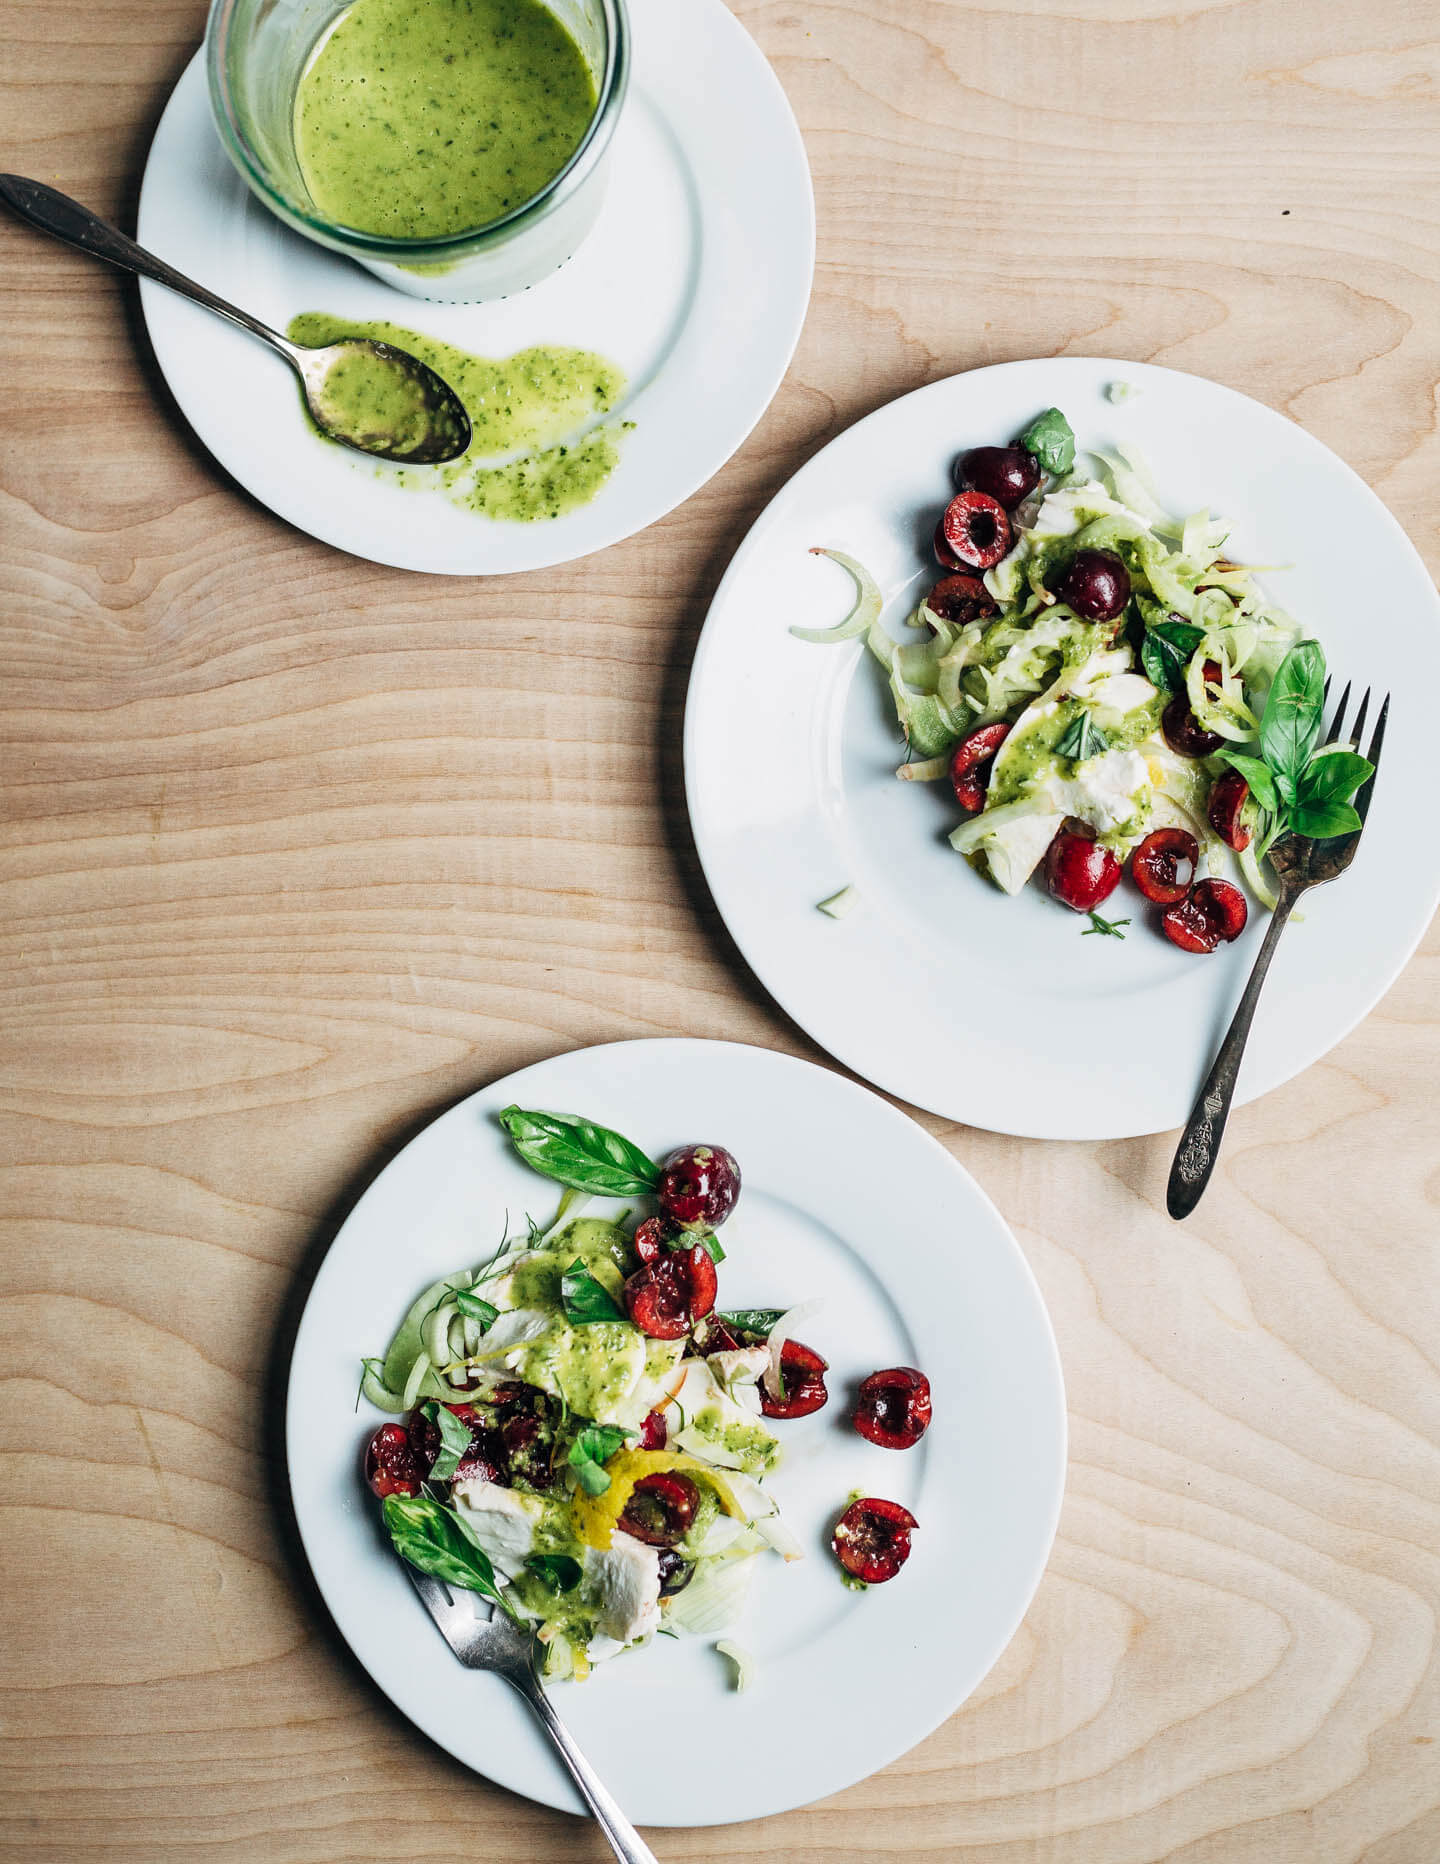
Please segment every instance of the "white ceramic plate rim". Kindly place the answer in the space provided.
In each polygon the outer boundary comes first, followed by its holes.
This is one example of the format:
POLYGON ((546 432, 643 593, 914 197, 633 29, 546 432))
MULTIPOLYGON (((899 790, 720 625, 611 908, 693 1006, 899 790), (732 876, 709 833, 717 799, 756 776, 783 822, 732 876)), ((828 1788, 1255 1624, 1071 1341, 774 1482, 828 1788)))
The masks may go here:
POLYGON ((923 1528, 904 1580, 856 1599, 816 1559, 763 1576, 773 1588, 807 1572, 845 1628, 779 1657, 743 1697, 680 1668, 705 1641, 655 1645, 559 1692, 556 1705, 637 1823, 698 1826, 764 1816, 836 1791, 890 1762, 941 1723, 977 1685, 1017 1630, 1050 1553, 1063 1489, 1067 1416, 1055 1340, 1033 1275, 998 1211, 959 1163, 904 1114, 839 1074, 782 1054, 725 1043, 661 1038, 579 1051, 530 1066, 459 1103, 400 1152, 357 1203, 320 1266, 298 1329, 287 1394, 287 1458, 299 1531, 321 1592, 346 1642, 395 1706, 458 1759, 512 1790, 569 1811, 578 1805, 548 1751, 497 1680, 464 1672, 434 1634, 392 1556, 381 1546, 354 1457, 369 1420, 353 1414, 355 1356, 393 1324, 392 1300, 370 1283, 384 1273, 409 1290, 455 1265, 456 1240, 426 1231, 446 1195, 466 1199, 478 1174, 476 1221, 484 1236, 521 1181, 544 1209, 549 1191, 511 1157, 489 1115, 513 1100, 663 1122, 673 1142, 673 1121, 725 1119, 742 1162, 763 1154, 762 1185, 774 1178, 804 1211, 818 1195, 821 1219, 877 1274, 935 1384, 936 1421, 920 1450, 897 1455, 866 1446, 829 1407, 848 1468, 855 1453, 879 1462, 890 1491, 915 1506, 923 1528), (774 1717, 798 1677, 814 1700, 777 1748, 774 1717), (657 1769, 642 1722, 648 1714, 659 1730, 684 1717, 687 1742, 659 1739, 668 1764, 657 1769), (757 1759, 738 1776, 717 1777, 708 1764, 732 1742, 757 1759), (988 1580, 957 1612, 951 1576, 972 1561, 988 1580), (855 1697, 884 1691, 885 1716, 865 1716, 855 1697), (894 1231, 866 1232, 877 1211, 888 1213, 894 1231), (406 1255, 397 1249, 396 1213, 408 1219, 406 1255), (617 1717, 631 1736, 608 1752, 617 1717))
MULTIPOLYGON (((458 541, 417 540, 413 506, 420 494, 393 494, 394 519, 375 524, 370 505, 353 510, 343 478, 307 465, 246 436, 213 382, 227 360, 219 342, 235 333, 156 284, 141 281, 142 308, 160 367, 186 420, 219 463, 259 501, 295 527, 352 554, 396 567, 454 575, 519 573, 585 557, 648 527, 705 485, 744 442, 772 400, 791 361, 808 306, 816 251, 813 191, 803 140, 783 88, 755 42, 721 0, 631 0, 634 59, 629 111, 640 103, 653 109, 682 154, 682 187, 701 191, 694 207, 702 222, 697 274, 685 313, 658 369, 635 389, 621 412, 637 424, 613 476, 593 502, 558 519, 522 524, 470 520, 458 541), (710 170, 733 109, 742 111, 748 132, 726 167, 723 191, 712 181, 707 195, 689 164, 693 157, 710 170), (735 301, 750 307, 738 326, 726 313, 735 301), (723 378, 700 373, 723 355, 723 378)), ((201 269, 173 225, 177 200, 197 184, 193 147, 178 145, 179 126, 199 106, 212 139, 201 52, 181 76, 157 130, 140 193, 139 238, 181 269, 201 269)), ((425 302, 391 291, 389 315, 400 324, 425 322, 425 302)), ((251 211, 249 192, 226 161, 224 212, 251 211)), ((310 440, 296 408, 294 446, 310 440)), ((572 342, 585 344, 585 319, 577 314, 572 342)))
MULTIPOLYGON (((1128 411, 1174 408, 1226 425, 1239 476, 1253 442, 1325 485, 1331 503, 1322 518, 1342 554, 1348 530, 1363 534, 1374 550, 1366 565, 1336 569, 1328 614, 1301 616, 1329 647, 1337 669, 1394 689, 1383 776, 1353 873, 1306 904, 1308 924, 1281 943, 1240 1079, 1240 1103, 1272 1090, 1321 1058, 1371 1011, 1411 957, 1440 900, 1440 851, 1414 845, 1406 798, 1429 791, 1423 697, 1440 677, 1440 601, 1413 545, 1374 493, 1320 441, 1263 404, 1205 379, 1150 365, 1099 358, 1058 358, 997 365, 933 383, 882 407, 836 438, 793 476, 751 528, 717 589, 696 651, 687 700, 685 759, 688 802, 699 856, 722 919, 746 960, 781 1007, 837 1060, 899 1098, 979 1128, 1044 1139, 1110 1139, 1167 1131, 1182 1123, 1243 984, 1268 915, 1254 910, 1245 938, 1188 978, 1184 1033, 1170 1054, 1136 1070, 1133 1052, 1087 1071, 1083 1092, 1042 1048, 1008 1054, 999 1032, 987 1029, 982 1068, 953 1065, 973 1048, 959 1025, 931 1014, 918 990, 906 996, 905 966, 925 959, 901 930, 888 946, 860 908, 837 925, 814 913, 814 903, 846 880, 846 798, 828 773, 842 753, 837 720, 864 650, 788 643, 785 625, 796 611, 765 613, 765 577, 813 543, 847 546, 816 514, 879 502, 875 535, 908 552, 920 576, 923 502, 908 514, 914 535, 895 543, 900 518, 885 502, 925 432, 934 433, 937 466, 961 447, 999 436, 965 417, 968 402, 1006 409, 1014 426, 1051 403, 1096 415, 1110 381, 1127 380, 1139 395, 1108 413, 1119 432, 1128 411), (736 779, 717 751, 736 716, 767 746, 777 745, 780 714, 808 742, 787 768, 806 799, 786 798, 783 859, 761 867, 757 839, 737 827, 736 779), (1406 652, 1365 659, 1345 590, 1364 590, 1366 627, 1379 623, 1406 652), (769 659, 763 683, 754 672, 760 641, 769 659), (773 717, 754 714, 778 690, 773 717)), ((1222 484, 1208 494, 1216 506, 1263 535, 1266 513, 1227 508, 1222 484)), ((1055 932, 1056 963, 1077 964, 1078 943, 1069 930, 1055 932)), ((810 618, 822 625, 845 611, 830 587, 810 618)), ((892 934, 914 902, 888 901, 892 934)), ((944 472, 933 477, 932 512, 947 495, 944 472)), ((1126 887, 1123 911, 1140 918, 1144 903, 1126 887)), ((1010 905, 1058 913, 1041 899, 1010 905)), ((1148 1013, 1163 1016, 1163 1000, 1152 996, 1148 1013)))

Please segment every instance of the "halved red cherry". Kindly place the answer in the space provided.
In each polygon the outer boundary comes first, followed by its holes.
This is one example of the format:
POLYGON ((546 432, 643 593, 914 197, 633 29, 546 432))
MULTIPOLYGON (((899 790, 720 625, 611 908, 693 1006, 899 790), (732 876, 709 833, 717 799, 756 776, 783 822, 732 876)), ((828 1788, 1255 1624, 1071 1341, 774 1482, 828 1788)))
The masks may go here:
POLYGON ((651 1338, 677 1339, 687 1334, 694 1323, 713 1309, 719 1284, 713 1260, 699 1243, 687 1251, 666 1251, 663 1257, 643 1266, 627 1279, 621 1291, 628 1318, 651 1338))
POLYGON ((1077 552, 1065 574, 1059 590, 1060 597, 1079 615, 1091 620, 1108 621, 1120 616, 1130 598, 1131 578, 1124 562, 1113 550, 1085 549, 1077 552))
POLYGON ((950 774, 957 802, 970 813, 977 813, 984 808, 990 765, 1012 727, 1005 722, 996 722, 976 729, 960 740, 951 755, 950 774))
POLYGON ((878 1371, 868 1376, 861 1384, 853 1420, 856 1430, 874 1444, 891 1449, 908 1449, 918 1443, 930 1424, 933 1411, 929 1379, 915 1367, 901 1366, 878 1371))
POLYGON ((1182 829, 1172 826, 1154 830, 1142 840, 1131 856, 1131 876, 1144 896, 1152 902, 1167 906, 1183 901, 1195 876, 1199 851, 1195 837, 1182 829))
POLYGON ((650 1546, 670 1548, 683 1539, 693 1521, 699 1505, 699 1490, 691 1477, 671 1471, 663 1471, 644 1476, 635 1485, 616 1523, 622 1531, 650 1546))
POLYGON ((1251 794, 1248 783, 1240 771, 1232 768, 1222 773, 1212 788, 1207 813, 1209 822, 1229 847, 1238 852, 1248 847, 1252 839, 1252 831, 1241 817, 1251 794))
POLYGON ((957 573, 941 578, 926 596, 926 604, 937 616, 957 627, 962 627, 975 620, 987 618, 998 613, 998 605, 979 577, 963 573, 957 573))
POLYGON ((387 1423, 378 1428, 367 1443, 364 1456, 364 1476, 373 1493, 380 1498, 395 1494, 414 1497, 420 1493, 422 1475, 409 1434, 399 1423, 387 1423))
POLYGON ((1161 918, 1161 928, 1174 944, 1185 950, 1200 953, 1213 952, 1219 943, 1233 941, 1244 929, 1249 914, 1244 894, 1232 884, 1218 879, 1208 878, 1195 883, 1184 900, 1168 908, 1161 918))
POLYGON ((970 449, 958 459, 955 474, 957 483, 969 486, 991 497, 1008 511, 1019 505, 1039 485, 1041 474, 1039 461, 1023 447, 984 446, 970 449))
MULTIPOLYGON (((1168 743, 1178 754, 1196 758, 1211 755, 1225 742, 1221 735, 1206 730, 1195 717, 1185 692, 1181 691, 1169 702, 1162 716, 1162 731, 1168 743)), ((1208 659, 1202 668, 1205 685, 1219 687, 1223 671, 1218 662, 1208 659)))
POLYGON ((679 1228, 712 1230, 723 1224, 735 1207, 741 1188, 740 1170, 734 1157, 722 1147, 697 1143, 674 1151, 664 1163, 655 1192, 663 1214, 679 1228))
POLYGON ((784 1395, 778 1398, 768 1390, 762 1378, 759 1389, 762 1413, 768 1418, 791 1419, 815 1413, 826 1404, 829 1396, 824 1376, 829 1364, 816 1352, 795 1339, 786 1339, 781 1351, 780 1372, 784 1395))
POLYGON ((915 1517, 901 1505, 885 1499, 869 1497, 856 1500, 845 1511, 835 1528, 831 1546, 847 1574, 867 1585, 881 1584, 896 1576, 911 1553, 911 1533, 919 1528, 915 1517))
POLYGON ((1122 870, 1116 855, 1099 843, 1093 827, 1074 818, 1067 818, 1065 825, 1057 833, 1045 855, 1045 869, 1048 888, 1052 896, 1076 912, 1088 912, 1099 906, 1118 885, 1122 870))
POLYGON ((935 534, 935 554, 943 566, 952 570, 987 570, 1000 562, 1010 549, 1011 527, 1004 507, 993 498, 979 491, 970 490, 959 493, 944 510, 935 534))
POLYGON ((655 1216, 647 1219, 637 1226, 632 1243, 637 1258, 643 1264, 654 1262, 664 1254, 668 1244, 679 1232, 663 1217, 655 1216))
POLYGON ((640 1448, 647 1451, 663 1450, 668 1440, 668 1424, 663 1412, 659 1410, 651 1410, 643 1419, 640 1428, 640 1448))

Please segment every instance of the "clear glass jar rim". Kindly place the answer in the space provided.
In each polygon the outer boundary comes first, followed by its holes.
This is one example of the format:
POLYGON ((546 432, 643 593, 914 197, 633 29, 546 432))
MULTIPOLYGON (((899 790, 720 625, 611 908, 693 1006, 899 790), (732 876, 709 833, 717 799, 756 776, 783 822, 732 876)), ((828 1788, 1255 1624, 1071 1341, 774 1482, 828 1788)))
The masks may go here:
POLYGON ((239 0, 212 0, 205 36, 207 75, 214 119, 228 153, 254 190, 285 218, 368 255, 399 260, 452 256, 478 240, 493 241, 518 226, 562 193, 572 193, 599 159, 612 132, 628 79, 629 50, 626 0, 600 0, 606 23, 606 59, 594 113, 581 140, 567 162, 543 188, 498 219, 453 234, 403 238, 367 232, 321 218, 288 197, 276 185, 241 128, 231 94, 226 59, 229 29, 239 0))

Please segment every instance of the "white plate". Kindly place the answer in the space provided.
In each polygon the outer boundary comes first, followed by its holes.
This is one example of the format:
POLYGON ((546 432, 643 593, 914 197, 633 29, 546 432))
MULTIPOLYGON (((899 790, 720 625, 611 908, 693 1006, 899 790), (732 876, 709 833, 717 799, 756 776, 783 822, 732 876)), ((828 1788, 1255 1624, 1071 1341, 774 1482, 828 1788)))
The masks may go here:
POLYGON ((428 1281, 490 1255, 506 1217, 551 1212, 559 1192, 515 1160, 492 1116, 509 1102, 584 1113, 625 1133, 654 1155, 705 1138, 734 1150, 745 1182, 720 1273, 725 1306, 783 1304, 819 1293, 825 1301, 803 1336, 830 1360, 830 1405, 784 1429, 787 1458, 770 1483, 807 1550, 804 1562, 765 1561, 737 1638, 758 1657, 758 1679, 740 1696, 708 1640, 663 1641, 599 1667, 590 1682, 555 1686, 556 1706, 631 1818, 653 1826, 714 1824, 761 1817, 839 1790, 897 1757, 947 1717, 983 1677, 1017 1629, 1049 1554, 1066 1458, 1064 1399, 1053 1337, 1036 1284, 1004 1222, 968 1174, 916 1125, 871 1093, 816 1065, 741 1045, 654 1039, 580 1051, 535 1065, 475 1095, 440 1118, 400 1153, 358 1203, 322 1264, 299 1328, 289 1387, 286 1441, 296 1513, 312 1568, 341 1632, 380 1688, 424 1731, 466 1764, 526 1796, 571 1811, 579 1804, 530 1718, 497 1679, 464 1671, 432 1628, 387 1545, 358 1471, 361 1447, 379 1417, 355 1414, 359 1357, 382 1350, 405 1308, 428 1281), (902 1501, 919 1520, 911 1561, 895 1580, 860 1596, 845 1589, 825 1541, 854 1487, 902 1501), (873 1368, 916 1363, 933 1381, 935 1423, 914 1451, 891 1453, 864 1442, 846 1421, 856 1384, 873 1368))
POLYGON ((903 751, 880 670, 859 644, 823 647, 792 639, 788 624, 830 625, 849 609, 851 580, 809 546, 838 547, 869 565, 887 596, 887 621, 895 633, 937 572, 928 544, 956 453, 974 444, 1004 443, 1049 404, 1067 412, 1082 447, 1126 439, 1150 456, 1163 502, 1181 516, 1207 505, 1233 522, 1229 554, 1249 562, 1292 565, 1265 575, 1266 589, 1324 644, 1335 675, 1394 692, 1383 765, 1364 839, 1349 875, 1310 899, 1280 946, 1249 1045, 1238 1098, 1254 1099, 1318 1060, 1378 1002, 1416 946, 1440 898, 1440 845, 1424 828, 1419 802, 1433 791, 1433 696, 1440 687, 1440 600, 1415 550, 1374 494, 1323 444, 1272 410, 1215 383, 1160 368, 1089 358, 1003 364, 939 382, 894 401, 837 438, 793 478, 756 522, 718 589, 697 652, 688 697, 684 751, 689 805, 701 862, 725 924, 761 981, 795 1020, 844 1064, 907 1101, 984 1129, 1045 1138, 1104 1139, 1165 1131, 1183 1123, 1247 975, 1268 916, 1256 908, 1241 940, 1207 958, 1181 953, 1149 924, 1151 910, 1127 881, 1102 910, 1133 921, 1124 942, 1083 933, 1086 923, 1032 887, 1013 900, 980 879, 945 841, 958 816, 948 785, 895 782, 903 751), (851 883, 858 903, 841 922, 817 913, 815 903, 851 883), (1104 389, 1121 378, 1140 393, 1112 406, 1104 389))
POLYGON ((592 503, 551 522, 499 523, 455 508, 441 495, 397 488, 380 468, 320 440, 306 427, 291 372, 259 342, 157 285, 141 285, 145 317, 161 368, 185 416, 220 463, 261 502, 301 529, 352 554, 399 567, 464 575, 531 570, 584 556, 647 527, 707 481, 737 449, 770 402, 793 353, 808 302, 814 259, 813 197, 803 143, 785 95, 759 49, 720 0, 632 0, 632 85, 615 141, 608 197, 589 240, 564 268, 526 293, 496 304, 457 306, 413 300, 284 227, 254 198, 224 155, 212 124, 201 54, 189 64, 162 118, 147 162, 137 232, 143 245, 282 331, 297 312, 321 309, 358 320, 390 319, 482 354, 504 356, 538 343, 595 349, 622 365, 632 386, 619 414, 636 423, 611 479, 592 503))

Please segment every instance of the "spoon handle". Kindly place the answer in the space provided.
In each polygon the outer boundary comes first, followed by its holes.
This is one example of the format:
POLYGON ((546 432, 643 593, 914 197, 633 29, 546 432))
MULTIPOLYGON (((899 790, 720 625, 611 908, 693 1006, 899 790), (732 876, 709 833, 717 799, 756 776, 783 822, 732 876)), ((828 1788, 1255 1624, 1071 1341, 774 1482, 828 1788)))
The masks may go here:
POLYGON ((224 317, 288 354, 287 341, 259 320, 222 299, 165 263, 71 198, 39 181, 11 174, 0 174, 0 198, 22 219, 60 241, 122 269, 158 282, 224 317))

